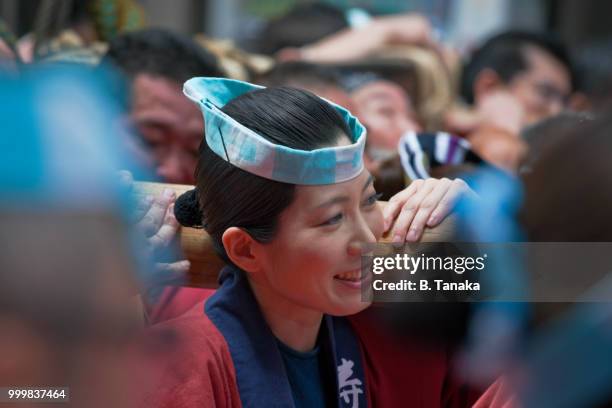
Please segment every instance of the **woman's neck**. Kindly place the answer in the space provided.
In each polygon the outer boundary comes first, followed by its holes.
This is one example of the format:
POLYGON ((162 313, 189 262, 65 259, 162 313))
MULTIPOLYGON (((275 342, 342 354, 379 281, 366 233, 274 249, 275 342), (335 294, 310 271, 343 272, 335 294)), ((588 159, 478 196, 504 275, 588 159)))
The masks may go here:
POLYGON ((260 284, 249 279, 249 283, 265 319, 276 338, 289 347, 297 351, 305 352, 312 350, 315 346, 322 320, 323 313, 303 307, 282 296, 265 284, 260 284))

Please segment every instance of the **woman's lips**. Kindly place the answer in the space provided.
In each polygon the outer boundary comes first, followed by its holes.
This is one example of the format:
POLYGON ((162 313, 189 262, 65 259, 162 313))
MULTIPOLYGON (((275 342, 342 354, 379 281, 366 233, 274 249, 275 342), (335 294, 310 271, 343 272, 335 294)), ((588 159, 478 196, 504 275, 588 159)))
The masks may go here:
POLYGON ((352 289, 359 289, 371 279, 371 274, 367 272, 363 274, 361 268, 358 268, 353 270, 339 274, 334 276, 334 280, 343 285, 352 289))

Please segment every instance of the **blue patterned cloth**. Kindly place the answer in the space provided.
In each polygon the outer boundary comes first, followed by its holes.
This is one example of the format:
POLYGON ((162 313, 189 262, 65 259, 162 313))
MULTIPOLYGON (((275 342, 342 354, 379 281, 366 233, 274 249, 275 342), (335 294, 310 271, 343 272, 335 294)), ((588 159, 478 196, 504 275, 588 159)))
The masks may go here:
POLYGON ((219 109, 231 100, 245 93, 263 88, 246 82, 231 79, 198 77, 191 79, 184 84, 184 94, 198 104, 203 111, 205 124, 205 136, 207 144, 217 155, 233 165, 251 173, 271 180, 300 185, 313 185, 334 184, 349 180, 360 174, 364 167, 363 158, 366 136, 366 130, 350 112, 339 106, 329 102, 344 119, 350 130, 353 143, 346 146, 330 147, 307 151, 295 149, 272 143, 253 131, 240 124, 219 109))

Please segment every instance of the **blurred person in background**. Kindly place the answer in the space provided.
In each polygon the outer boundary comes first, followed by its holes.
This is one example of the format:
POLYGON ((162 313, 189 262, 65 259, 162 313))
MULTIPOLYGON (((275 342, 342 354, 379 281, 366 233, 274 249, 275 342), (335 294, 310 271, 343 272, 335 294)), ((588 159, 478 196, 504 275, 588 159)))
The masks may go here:
POLYGON ((570 100, 570 107, 577 111, 602 111, 612 103, 612 38, 608 38, 587 45, 574 54, 577 76, 577 80, 576 89, 570 100))
POLYGON ((512 173, 516 172, 527 151, 527 146, 519 137, 521 130, 525 127, 558 114, 566 108, 575 83, 574 71, 565 47, 553 37, 543 33, 518 31, 508 31, 492 37, 470 55, 461 75, 460 84, 461 98, 472 107, 472 111, 450 110, 446 117, 445 126, 448 131, 467 137, 474 150, 485 160, 512 173))
MULTIPOLYGON (((401 144, 406 153, 420 159, 400 162, 398 147, 402 136, 421 132, 426 124, 437 121, 433 117, 441 116, 452 95, 449 65, 441 46, 434 41, 431 25, 427 19, 417 13, 373 18, 361 27, 347 28, 309 44, 294 49, 291 58, 287 54, 280 58, 292 59, 323 65, 333 66, 338 69, 340 82, 351 97, 355 112, 367 129, 369 137, 366 149, 366 166, 378 175, 377 185, 386 200, 399 191, 412 179, 426 178, 433 174, 441 176, 451 175, 455 177, 463 170, 469 169, 482 161, 478 155, 472 151, 470 143, 453 136, 430 133, 413 137, 401 144), (436 71, 437 75, 425 78, 424 70, 436 71), (463 166, 467 156, 468 166, 463 166)), ((502 156, 497 149, 490 148, 486 153, 487 162, 513 172, 523 151, 520 139, 500 140, 496 145, 502 147, 502 156), (519 143, 518 154, 507 155, 505 147, 513 143, 519 143)), ((500 110, 497 103, 493 108, 500 110)))
MULTIPOLYGON (((558 62, 555 54, 542 46, 526 47, 525 60, 522 53, 523 42, 513 40, 509 58, 516 58, 515 69, 507 75, 489 75, 493 71, 489 58, 490 50, 500 48, 497 44, 487 47, 486 58, 478 57, 478 64, 467 70, 471 71, 485 69, 485 75, 479 76, 477 106, 475 111, 467 115, 458 115, 451 111, 442 129, 459 136, 468 136, 471 150, 487 162, 512 173, 516 171, 526 151, 526 146, 517 135, 520 129, 527 124, 526 117, 529 110, 529 121, 537 121, 541 115, 536 113, 544 108, 538 104, 536 91, 547 93, 550 88, 564 95, 571 91, 570 71, 563 52, 559 54, 562 62, 558 62), (517 94, 509 92, 503 85, 511 79, 517 94), (536 80, 539 86, 529 87, 536 80)), ((291 55, 286 54, 282 58, 329 64, 352 63, 362 61, 384 51, 388 47, 416 46, 429 51, 436 55, 449 76, 453 70, 452 56, 434 40, 431 23, 419 14, 403 14, 374 18, 359 28, 346 28, 316 42, 293 49, 291 55)), ((415 94, 408 98, 396 81, 383 82, 370 81, 372 86, 364 88, 358 96, 362 110, 369 118, 359 115, 371 130, 372 146, 379 142, 388 146, 398 141, 404 130, 418 130, 423 126, 422 121, 415 113, 419 111, 415 94), (381 98, 372 98, 372 94, 384 96, 380 104, 381 98)), ((507 69, 506 55, 503 63, 494 58, 495 66, 500 65, 507 69)), ((561 110, 556 104, 548 115, 561 110)), ((446 89, 443 94, 452 94, 452 90, 446 89)), ((447 80, 444 86, 452 86, 447 80)), ((551 99, 560 100, 552 94, 551 99)), ((440 87, 440 80, 435 84, 440 87)))
POLYGON ((411 98, 401 86, 372 72, 358 72, 344 76, 343 83, 350 93, 356 107, 356 114, 368 130, 368 154, 373 161, 387 158, 391 154, 395 154, 401 136, 408 131, 418 132, 422 130, 411 98))
POLYGON ((268 86, 289 86, 305 89, 354 111, 369 132, 364 159, 366 166, 375 176, 375 187, 382 195, 382 200, 387 200, 405 188, 410 180, 423 179, 430 177, 456 177, 463 171, 470 169, 464 163, 477 164, 483 162, 469 149, 469 143, 451 135, 440 133, 422 133, 415 109, 408 95, 408 89, 417 79, 408 73, 408 63, 398 66, 397 61, 371 60, 365 66, 346 64, 319 64, 303 61, 281 62, 258 79, 259 83, 268 86), (398 154, 398 146, 416 158, 403 160, 398 154), (403 87, 387 77, 403 79, 403 87), (410 140, 400 142, 401 136, 410 136, 410 140))
POLYGON ((144 11, 137 0, 44 0, 39 2, 31 32, 19 39, 17 47, 20 58, 25 62, 29 63, 42 58, 47 59, 58 53, 72 53, 75 58, 86 59, 97 62, 103 53, 107 42, 122 32, 143 28, 146 20, 144 11), (90 50, 89 54, 83 55, 83 50, 90 50))
POLYGON ((203 124, 201 112, 182 94, 182 83, 193 76, 208 76, 217 77, 224 76, 215 57, 192 40, 182 35, 159 29, 149 29, 122 34, 111 41, 103 62, 119 68, 129 80, 130 94, 128 110, 128 120, 137 132, 139 137, 131 141, 136 154, 148 164, 156 169, 156 173, 164 182, 179 184, 193 184, 198 149, 202 136, 201 131, 203 124))
POLYGON ((347 90, 346 82, 343 70, 330 65, 318 64, 302 61, 289 61, 280 63, 257 80, 260 83, 267 86, 289 86, 306 90, 355 112, 357 116, 368 130, 368 139, 364 156, 364 161, 367 168, 375 177, 374 186, 382 195, 382 200, 387 200, 406 187, 403 172, 396 154, 396 150, 392 148, 392 153, 379 160, 372 159, 370 152, 370 143, 374 136, 375 129, 371 129, 367 121, 368 115, 357 110, 357 104, 347 90))
POLYGON ((594 116, 588 113, 580 112, 567 111, 560 114, 539 122, 531 126, 526 127, 521 133, 521 137, 528 144, 528 151, 519 169, 519 173, 525 173, 531 171, 532 167, 538 160, 541 155, 552 149, 555 145, 561 143, 568 136, 572 134, 571 129, 578 128, 582 125, 594 120, 594 116))
POLYGON ((410 45, 419 46, 441 52, 439 44, 433 39, 433 30, 431 24, 424 16, 414 13, 403 14, 386 16, 373 18, 362 25, 357 27, 348 27, 328 36, 323 37, 319 40, 302 46, 278 57, 282 60, 293 60, 297 59, 322 63, 332 63, 354 61, 367 56, 387 46, 410 45))
MULTIPOLYGON (((535 304, 534 319, 543 326, 529 345, 526 364, 530 381, 518 381, 519 393, 526 406, 561 405, 571 406, 600 407, 612 405, 612 369, 607 363, 612 355, 612 342, 610 336, 612 313, 609 302, 612 291, 608 261, 603 269, 596 269, 595 264, 586 259, 579 274, 572 270, 571 275, 580 277, 576 286, 585 288, 580 298, 562 303, 554 302, 535 304)), ((608 108, 596 119, 578 118, 561 130, 558 142, 544 149, 528 171, 522 177, 525 187, 525 200, 519 217, 529 240, 533 242, 563 242, 586 243, 594 249, 598 243, 612 243, 612 217, 606 203, 612 202, 612 168, 610 158, 612 154, 612 111, 608 108)))
POLYGON ((351 61, 364 57, 386 46, 395 45, 416 45, 442 52, 441 46, 435 41, 432 26, 428 19, 421 14, 415 13, 372 17, 363 9, 352 9, 346 12, 323 2, 310 2, 306 4, 299 4, 284 15, 269 22, 259 35, 257 51, 274 57, 281 62, 299 60, 321 63, 326 62, 331 63, 351 61))
POLYGON ((140 386, 144 383, 144 373, 137 369, 144 355, 138 355, 133 348, 143 324, 136 297, 138 290, 133 256, 129 251, 126 227, 113 211, 69 208, 49 210, 44 202, 28 201, 29 210, 3 207, 0 211, 0 217, 3 227, 0 233, 4 248, 0 257, 0 325, 3 333, 0 340, 0 384, 16 388, 68 387, 72 406, 91 407, 133 407, 140 386))
POLYGON ((395 154, 399 139, 403 133, 410 130, 417 131, 421 128, 417 121, 415 112, 409 97, 402 87, 372 72, 354 72, 326 64, 317 64, 304 61, 293 61, 278 64, 258 81, 266 86, 289 86, 307 90, 338 104, 352 110, 368 130, 368 143, 366 154, 370 160, 378 160, 395 154))
POLYGON ((302 61, 290 61, 288 62, 278 62, 273 68, 261 75, 256 80, 257 83, 267 87, 274 86, 287 86, 307 90, 321 97, 333 102, 350 110, 354 110, 354 102, 341 83, 341 72, 334 67, 302 61))
POLYGON ((398 156, 398 147, 401 136, 408 132, 419 132, 421 128, 411 99, 406 90, 396 83, 386 79, 374 72, 365 70, 359 71, 343 70, 342 83, 352 98, 355 108, 355 114, 364 125, 369 133, 364 154, 365 165, 377 178, 375 186, 383 195, 382 199, 387 200, 396 193, 402 190, 408 184, 398 156))
MULTIPOLYGON (((460 89, 462 97, 478 111, 489 98, 502 96, 508 99, 508 110, 510 110, 510 100, 514 100, 514 108, 517 112, 515 121, 507 124, 509 130, 517 132, 525 126, 560 113, 566 106, 575 81, 571 63, 565 47, 553 37, 543 33, 512 31, 499 34, 489 39, 469 56, 462 75, 460 89)), ((486 122, 487 118, 484 114, 481 119, 486 122)))
MULTIPOLYGON (((612 112, 608 109, 600 117, 589 119, 576 114, 560 116, 531 129, 532 137, 542 138, 555 137, 555 142, 538 145, 538 152, 521 175, 525 195, 516 218, 527 242, 548 243, 569 243, 588 247, 590 259, 579 259, 580 268, 562 271, 554 259, 545 259, 540 263, 524 265, 531 291, 541 281, 547 278, 557 281, 571 276, 573 288, 563 286, 563 290, 576 290, 571 298, 528 303, 530 309, 529 324, 530 328, 519 341, 520 351, 506 364, 504 380, 496 382, 475 406, 495 408, 560 406, 607 407, 612 406, 612 369, 608 363, 612 354, 612 340, 610 336, 610 325, 612 314, 609 301, 612 290, 608 259, 595 248, 605 251, 612 238, 612 218, 606 204, 612 202, 612 171, 610 158, 612 154, 612 112), (533 265, 550 269, 533 269, 533 265), (601 257, 604 265, 595 259, 601 257)), ((500 322, 490 321, 490 328, 478 332, 484 345, 496 336, 492 327, 501 328, 500 322)), ((554 299, 556 289, 548 287, 545 293, 554 299)), ((473 368, 480 372, 488 363, 481 361, 482 365, 473 368)))
POLYGON ((0 220, 3 226, 0 237, 3 247, 0 257, 0 361, 0 385, 7 387, 22 388, 67 387, 71 406, 88 407, 132 407, 147 386, 148 352, 153 343, 140 344, 143 316, 138 297, 141 286, 144 251, 127 223, 131 208, 116 176, 116 170, 127 165, 129 158, 122 154, 120 136, 116 127, 118 110, 106 84, 90 70, 54 66, 29 70, 19 79, 0 78, 3 102, 0 106, 0 117, 5 135, 0 140, 0 220))
POLYGON ((291 57, 296 49, 316 42, 350 26, 343 11, 331 5, 320 2, 309 2, 305 4, 298 4, 283 15, 267 22, 259 35, 259 39, 256 45, 257 51, 263 54, 278 57, 282 60, 291 57))

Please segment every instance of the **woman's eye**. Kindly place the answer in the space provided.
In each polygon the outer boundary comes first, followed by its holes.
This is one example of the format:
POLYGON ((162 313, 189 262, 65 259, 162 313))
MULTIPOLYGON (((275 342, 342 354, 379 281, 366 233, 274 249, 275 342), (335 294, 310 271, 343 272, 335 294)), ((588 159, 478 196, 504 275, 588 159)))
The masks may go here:
POLYGON ((383 194, 381 193, 376 193, 367 198, 363 203, 363 205, 367 207, 372 206, 381 198, 383 194))
POLYGON ((343 215, 342 213, 338 213, 338 214, 332 217, 321 224, 321 226, 325 226, 334 225, 338 223, 343 219, 343 215))

